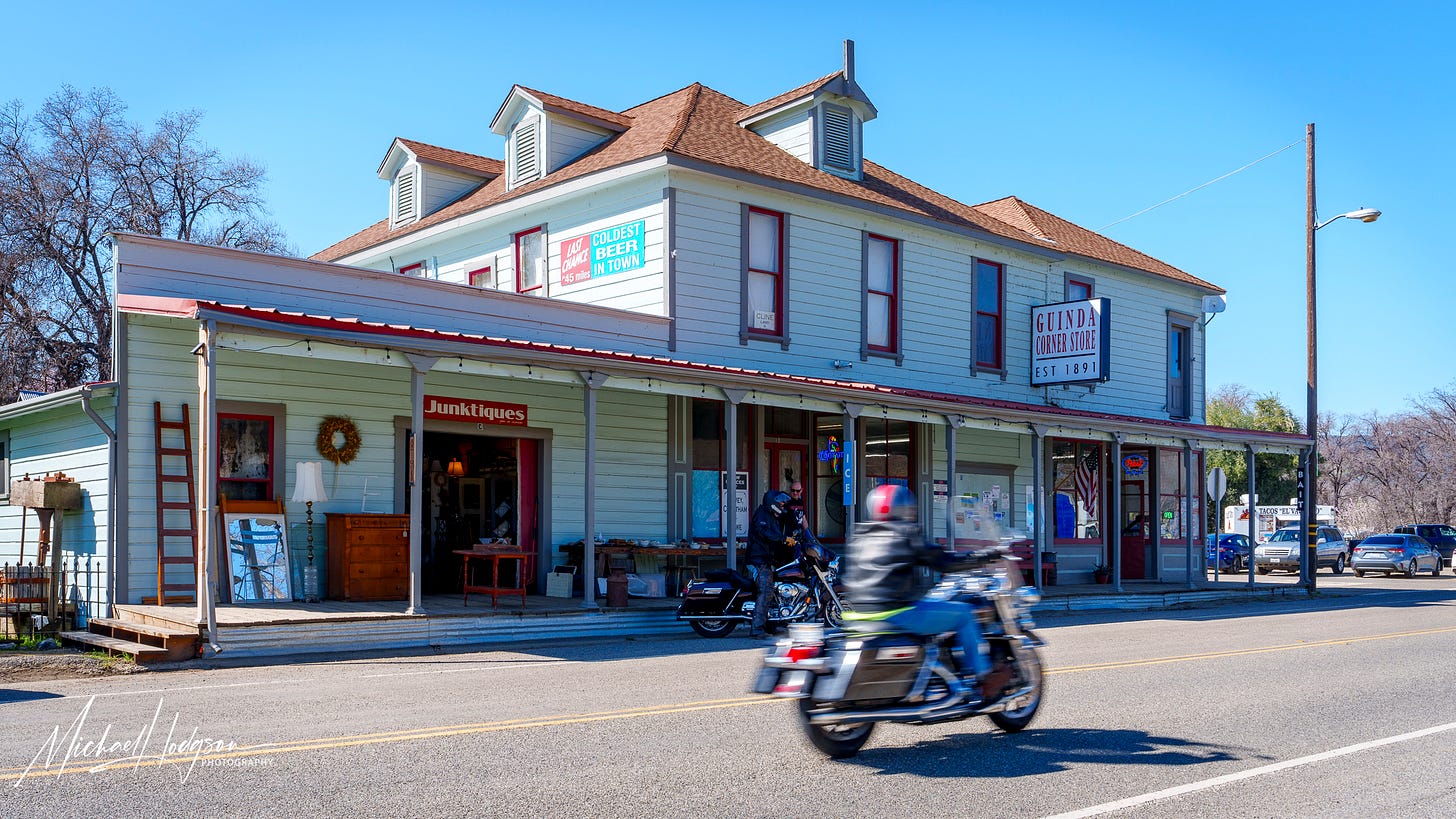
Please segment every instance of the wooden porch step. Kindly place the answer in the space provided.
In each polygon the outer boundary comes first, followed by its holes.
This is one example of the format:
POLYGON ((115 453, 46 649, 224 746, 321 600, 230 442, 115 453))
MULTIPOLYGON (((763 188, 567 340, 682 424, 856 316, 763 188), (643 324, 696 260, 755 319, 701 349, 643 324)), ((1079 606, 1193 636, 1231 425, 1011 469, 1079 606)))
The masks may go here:
POLYGON ((85 631, 67 631, 60 634, 63 644, 77 644, 101 649, 112 655, 123 655, 131 657, 139 664, 153 663, 166 661, 169 651, 164 648, 142 644, 85 631))
POLYGON ((201 639, 199 630, 195 627, 132 621, 127 619, 103 618, 92 618, 87 625, 91 633, 163 649, 167 652, 166 661, 182 661, 196 658, 200 654, 201 639))

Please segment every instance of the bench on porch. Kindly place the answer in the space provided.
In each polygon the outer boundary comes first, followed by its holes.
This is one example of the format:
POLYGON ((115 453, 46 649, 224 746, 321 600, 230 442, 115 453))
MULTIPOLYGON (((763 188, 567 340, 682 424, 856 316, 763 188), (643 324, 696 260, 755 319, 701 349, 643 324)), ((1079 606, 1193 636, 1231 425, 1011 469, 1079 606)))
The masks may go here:
POLYGON ((1009 547, 1011 554, 1019 559, 1024 582, 1031 585, 1044 586, 1056 585, 1057 569, 1056 553, 1043 550, 1040 575, 1043 582, 1037 583, 1033 578, 1033 565, 1035 549, 1034 544, 1029 542, 1019 542, 1013 544, 1009 547))

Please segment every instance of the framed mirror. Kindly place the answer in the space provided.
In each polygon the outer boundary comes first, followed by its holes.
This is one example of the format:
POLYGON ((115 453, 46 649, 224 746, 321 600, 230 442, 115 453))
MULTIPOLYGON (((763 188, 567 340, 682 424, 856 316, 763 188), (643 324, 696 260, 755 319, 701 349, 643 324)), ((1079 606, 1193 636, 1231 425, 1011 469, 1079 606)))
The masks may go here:
POLYGON ((284 516, 280 515, 262 515, 255 513, 225 513, 223 517, 227 551, 227 561, 232 598, 235 603, 290 601, 292 597, 284 516))

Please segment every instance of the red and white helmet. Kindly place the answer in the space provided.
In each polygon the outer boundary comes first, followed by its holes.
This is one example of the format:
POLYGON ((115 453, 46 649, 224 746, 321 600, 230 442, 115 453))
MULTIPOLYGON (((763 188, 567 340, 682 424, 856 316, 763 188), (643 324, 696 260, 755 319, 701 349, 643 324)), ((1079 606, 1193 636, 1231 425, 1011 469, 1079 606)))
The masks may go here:
POLYGON ((906 486, 895 484, 886 484, 875 488, 869 494, 866 502, 868 518, 875 521, 916 521, 918 517, 918 504, 914 494, 906 486))

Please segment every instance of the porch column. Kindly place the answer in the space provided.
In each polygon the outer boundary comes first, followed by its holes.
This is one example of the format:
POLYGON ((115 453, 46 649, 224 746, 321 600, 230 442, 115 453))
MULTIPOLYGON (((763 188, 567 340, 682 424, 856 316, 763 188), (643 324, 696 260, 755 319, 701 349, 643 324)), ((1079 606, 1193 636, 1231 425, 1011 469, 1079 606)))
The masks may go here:
POLYGON ((583 573, 584 583, 583 608, 595 608, 596 574, 595 537, 596 529, 595 500, 597 413, 597 390, 609 379, 606 374, 590 371, 580 373, 584 386, 585 445, 584 464, 584 542, 583 573))
POLYGON ((962 417, 958 415, 945 415, 946 424, 947 484, 945 517, 946 537, 947 549, 955 549, 955 509, 952 499, 955 483, 957 459, 957 449, 956 432, 958 424, 962 422, 962 417))
POLYGON ((1194 577, 1202 575, 1203 550, 1195 550, 1194 491, 1202 491, 1200 482, 1195 482, 1194 452, 1191 441, 1185 439, 1184 453, 1186 481, 1184 499, 1184 519, 1186 542, 1187 568, 1187 584, 1189 589, 1195 589, 1199 586, 1194 577), (1196 576, 1194 570, 1196 561, 1200 568, 1196 576))
MULTIPOLYGON (((725 389, 723 389, 726 399, 724 410, 726 447, 725 456, 726 485, 723 490, 723 505, 720 520, 720 529, 723 536, 727 552, 727 567, 734 571, 737 567, 736 508, 736 486, 738 431, 738 407, 747 393, 744 389, 725 389)), ((754 505, 750 497, 750 508, 754 505)))
POLYGON ((1252 548, 1247 562, 1248 580, 1251 587, 1255 582, 1255 564, 1253 551, 1257 542, 1257 514, 1255 500, 1255 487, 1256 483, 1255 468, 1255 451, 1252 445, 1246 443, 1247 501, 1246 508, 1248 516, 1248 537, 1252 548))
POLYGON ((1034 503, 1031 525, 1034 543, 1034 572, 1039 571, 1045 551, 1044 510, 1046 505, 1045 501, 1043 467, 1044 441, 1047 427, 1033 424, 1029 427, 1032 434, 1032 476, 1034 503))
POLYGON ((410 447, 408 455, 407 483, 409 496, 409 563, 410 579, 409 606, 406 613, 412 615, 425 614, 422 604, 422 526, 425 519, 423 487, 420 478, 423 472, 424 376, 439 359, 432 357, 407 353, 406 358, 411 366, 411 423, 410 447))
POLYGON ((1109 512, 1111 516, 1110 536, 1109 540, 1112 553, 1112 579, 1114 591, 1119 593, 1123 592, 1122 579, 1122 503, 1121 498, 1122 476, 1122 448, 1126 435, 1120 432, 1114 433, 1111 451, 1111 469, 1113 473, 1109 503, 1109 512))
POLYGON ((215 356, 216 322, 210 319, 199 325, 199 344, 192 351, 198 356, 200 404, 198 437, 199 441, 198 454, 201 485, 198 495, 201 503, 199 527, 199 542, 196 555, 196 624, 206 626, 208 644, 217 652, 215 619, 216 567, 213 557, 219 540, 215 513, 218 481, 217 435, 216 364, 215 356))

